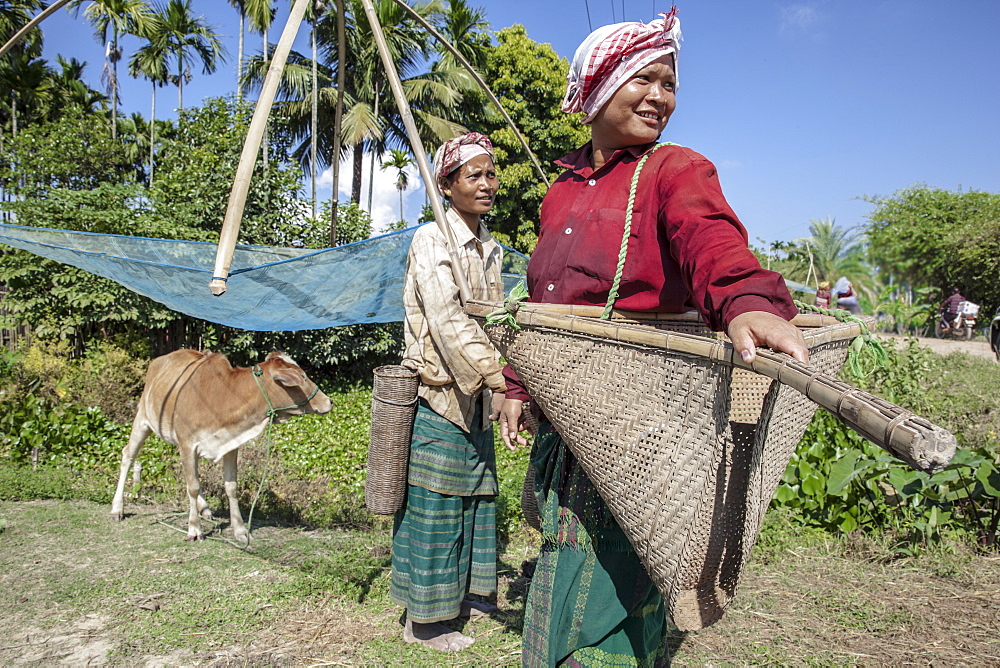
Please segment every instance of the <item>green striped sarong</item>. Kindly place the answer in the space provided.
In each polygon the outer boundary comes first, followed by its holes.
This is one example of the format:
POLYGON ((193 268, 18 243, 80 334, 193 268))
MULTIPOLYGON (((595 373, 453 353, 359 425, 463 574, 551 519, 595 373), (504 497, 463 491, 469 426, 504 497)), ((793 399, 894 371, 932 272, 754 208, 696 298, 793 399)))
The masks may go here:
MULTIPOLYGON (((391 599, 407 609, 407 617, 414 622, 425 623, 456 618, 467 593, 490 596, 497 592, 495 499, 497 489, 492 428, 466 433, 433 411, 421 400, 415 417, 411 451, 408 493, 405 507, 395 515, 392 555, 391 599)), ((477 408, 474 425, 481 425, 481 408, 477 408)))
POLYGON ((522 665, 534 668, 559 665, 574 667, 656 667, 669 665, 668 630, 663 600, 606 504, 560 437, 548 423, 541 423, 530 458, 535 474, 535 491, 542 519, 542 548, 529 591, 523 632, 522 665))

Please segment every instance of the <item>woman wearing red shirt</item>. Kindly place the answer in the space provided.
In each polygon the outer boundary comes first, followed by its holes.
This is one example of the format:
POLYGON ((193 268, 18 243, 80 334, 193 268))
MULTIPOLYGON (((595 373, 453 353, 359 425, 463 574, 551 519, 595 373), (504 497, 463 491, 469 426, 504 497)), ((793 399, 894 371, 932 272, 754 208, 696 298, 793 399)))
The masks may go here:
MULTIPOLYGON (((583 111, 592 129, 592 141, 558 162, 567 169, 552 186, 542 204, 539 240, 527 269, 531 302, 605 305, 616 271, 630 184, 640 158, 652 151, 643 167, 634 206, 627 256, 615 306, 623 309, 662 312, 697 310, 714 329, 725 330, 744 360, 753 361, 757 345, 781 350, 804 362, 808 353, 799 331, 787 321, 797 312, 780 274, 764 270, 747 247, 747 234, 723 196, 714 165, 700 154, 678 145, 655 146, 675 107, 680 24, 672 12, 648 24, 624 23, 597 29, 580 46, 572 64, 564 112, 583 111)), ((532 450, 536 495, 542 517, 543 545, 529 594, 524 625, 522 661, 524 666, 668 665, 664 602, 604 502, 558 434, 543 420, 532 450)), ((524 443, 522 405, 529 395, 509 366, 506 400, 500 420, 503 441, 524 443)))

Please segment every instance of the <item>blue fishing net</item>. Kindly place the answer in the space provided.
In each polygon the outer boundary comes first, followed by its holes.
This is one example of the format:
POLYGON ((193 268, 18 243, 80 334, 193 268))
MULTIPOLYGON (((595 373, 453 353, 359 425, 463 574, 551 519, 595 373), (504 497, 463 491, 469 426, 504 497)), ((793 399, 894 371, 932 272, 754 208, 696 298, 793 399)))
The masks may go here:
MULTIPOLYGON (((318 250, 238 245, 234 254, 226 292, 216 298, 209 290, 217 248, 214 243, 156 239, 0 224, 0 242, 113 280, 134 291, 187 315, 237 328, 256 331, 291 331, 327 328, 351 324, 392 322, 403 320, 402 291, 406 257, 415 227, 343 246, 318 250)), ((528 257, 505 246, 503 271, 507 291, 524 276, 528 257)))

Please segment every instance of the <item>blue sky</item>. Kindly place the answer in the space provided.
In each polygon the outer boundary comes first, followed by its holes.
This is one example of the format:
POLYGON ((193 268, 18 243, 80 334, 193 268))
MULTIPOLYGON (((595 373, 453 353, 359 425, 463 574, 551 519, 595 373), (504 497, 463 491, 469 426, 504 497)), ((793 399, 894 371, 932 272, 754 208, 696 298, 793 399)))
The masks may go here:
MULTIPOLYGON (((689 0, 678 5, 685 39, 680 53, 678 106, 662 138, 699 150, 718 166, 724 191, 755 243, 794 239, 808 234, 809 219, 832 217, 843 227, 863 226, 871 207, 862 196, 886 195, 918 183, 941 188, 1000 192, 1000 41, 1000 3, 995 0, 956 0, 946 3, 921 0, 816 0, 803 2, 728 0, 689 0)), ((593 27, 620 20, 649 20, 670 4, 656 0, 511 0, 472 2, 485 8, 494 30, 521 22, 535 41, 548 43, 567 59, 589 31, 587 9, 593 27)), ((226 0, 196 0, 194 5, 225 37, 231 60, 212 76, 198 74, 185 90, 185 105, 234 90, 238 16, 226 0)), ((85 77, 97 89, 104 52, 83 20, 61 12, 44 23, 47 58, 59 53, 89 62, 85 77)), ((398 217, 398 198, 389 172, 376 172, 373 215, 380 226, 398 217)), ((149 114, 149 84, 122 77, 123 108, 149 114)), ((177 91, 167 88, 159 91, 157 117, 173 117, 177 91)), ((419 184, 406 192, 405 217, 413 221, 425 197, 419 184)), ((291 3, 280 2, 281 12, 269 36, 276 43, 291 3)), ((247 35, 247 50, 260 53, 260 35, 247 35)), ((308 53, 306 27, 296 42, 296 49, 308 53)), ((330 197, 329 177, 322 182, 319 197, 330 197)), ((126 58, 137 43, 125 40, 126 58)))

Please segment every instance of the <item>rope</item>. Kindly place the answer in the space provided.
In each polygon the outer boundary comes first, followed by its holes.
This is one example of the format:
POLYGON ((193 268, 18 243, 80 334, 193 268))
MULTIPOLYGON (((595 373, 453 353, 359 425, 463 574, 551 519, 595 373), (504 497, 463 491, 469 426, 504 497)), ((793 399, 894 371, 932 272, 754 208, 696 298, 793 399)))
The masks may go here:
POLYGON ((302 402, 279 409, 275 409, 268 395, 261 379, 264 370, 258 365, 253 365, 252 370, 252 376, 268 407, 266 415, 268 420, 265 436, 265 463, 258 488, 251 505, 247 520, 245 524, 248 534, 251 530, 253 513, 257 502, 264 486, 269 469, 271 445, 271 436, 274 419, 280 411, 297 408, 307 404, 315 397, 319 390, 317 384, 312 393, 302 402))
POLYGON ((630 234, 635 200, 641 171, 647 159, 659 148, 673 143, 667 142, 657 144, 644 154, 638 163, 633 174, 629 193, 624 230, 620 248, 616 272, 605 308, 600 318, 605 320, 609 319, 614 303, 617 298, 626 258, 630 234))
POLYGON ((862 333, 851 342, 848 352, 847 365, 854 376, 858 378, 866 378, 880 368, 886 368, 888 361, 888 356, 883 345, 870 332, 866 323, 860 318, 843 309, 827 309, 795 300, 795 304, 801 312, 813 312, 833 317, 842 322, 854 322, 860 325, 862 333), (863 365, 865 358, 869 361, 868 365, 863 365))

